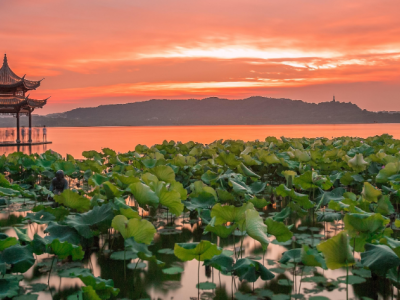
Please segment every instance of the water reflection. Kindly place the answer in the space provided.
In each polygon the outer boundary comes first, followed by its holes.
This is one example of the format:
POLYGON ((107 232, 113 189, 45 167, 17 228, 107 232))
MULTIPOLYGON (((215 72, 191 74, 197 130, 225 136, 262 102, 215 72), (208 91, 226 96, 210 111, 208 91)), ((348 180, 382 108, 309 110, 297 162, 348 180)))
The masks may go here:
MULTIPOLYGON (((124 239, 120 236, 110 240, 109 235, 103 235, 98 238, 94 238, 82 262, 59 261, 51 273, 49 289, 47 288, 48 272, 52 257, 47 254, 39 255, 34 266, 24 274, 23 288, 28 291, 39 284, 43 285, 43 290, 38 292, 40 299, 63 299, 79 290, 82 285, 81 279, 61 278, 56 273, 63 268, 81 266, 92 270, 93 274, 104 279, 112 279, 116 287, 120 289, 118 298, 141 299, 195 299, 197 295, 197 261, 182 262, 172 254, 162 254, 157 251, 167 248, 173 249, 175 244, 207 240, 233 252, 238 256, 241 238, 237 236, 222 239, 211 233, 203 235, 204 225, 196 217, 188 215, 171 221, 171 216, 167 219, 164 211, 160 210, 149 215, 148 219, 158 226, 158 231, 152 244, 149 248, 157 258, 166 264, 162 268, 154 262, 146 262, 146 267, 142 269, 127 269, 124 278, 124 261, 110 259, 110 244, 113 244, 113 251, 124 250, 124 239), (184 270, 182 274, 170 275, 164 274, 160 269, 180 265, 184 270)), ((302 217, 292 215, 287 223, 296 225, 293 231, 298 240, 290 242, 286 246, 274 244, 272 240, 266 251, 262 250, 260 244, 251 238, 245 237, 243 241, 244 250, 243 257, 251 257, 274 271, 276 277, 269 281, 259 280, 253 284, 239 281, 237 277, 223 275, 217 270, 200 265, 200 282, 210 281, 216 284, 217 288, 213 290, 200 291, 202 299, 232 299, 235 292, 248 293, 260 289, 270 291, 274 294, 294 294, 319 295, 334 299, 345 299, 345 284, 327 286, 310 282, 300 282, 307 276, 322 276, 333 282, 346 274, 346 269, 330 270, 325 271, 319 268, 308 268, 305 272, 298 267, 294 272, 293 267, 283 269, 277 262, 286 250, 301 247, 300 236, 310 235, 317 242, 330 238, 343 229, 343 222, 325 223, 316 223, 312 212, 302 217), (293 287, 279 284, 281 279, 294 281, 293 287)), ((46 225, 32 224, 24 224, 23 219, 28 212, 26 207, 15 207, 1 207, 0 221, 1 231, 16 237, 13 226, 24 226, 32 239, 35 233, 43 236, 46 225), (9 211, 13 209, 26 211, 9 211)), ((349 287, 349 297, 356 299, 367 297, 374 299, 391 299, 393 290, 389 282, 379 279, 367 278, 366 282, 349 287)), ((262 211, 265 217, 270 213, 276 212, 280 209, 270 206, 262 211)), ((357 252, 355 257, 359 259, 357 252)))
MULTIPOLYGON (((207 144, 220 139, 238 139, 246 141, 259 139, 263 140, 266 136, 287 137, 325 137, 329 138, 341 136, 347 136, 368 137, 387 133, 392 135, 396 138, 400 138, 400 124, 341 124, 319 125, 291 125, 225 126, 190 126, 128 127, 58 127, 48 128, 48 140, 54 143, 46 147, 32 147, 32 153, 42 153, 48 149, 52 149, 64 156, 68 153, 77 158, 82 158, 82 152, 88 150, 102 151, 101 149, 107 147, 120 152, 126 152, 134 149, 137 144, 143 144, 149 146, 161 143, 165 140, 171 140, 185 142, 194 141, 207 144)), ((17 147, 0 148, 1 153, 10 153, 18 151, 17 147)), ((30 149, 20 147, 20 151, 27 153, 30 149)), ((39 140, 42 138, 39 133, 39 140)))

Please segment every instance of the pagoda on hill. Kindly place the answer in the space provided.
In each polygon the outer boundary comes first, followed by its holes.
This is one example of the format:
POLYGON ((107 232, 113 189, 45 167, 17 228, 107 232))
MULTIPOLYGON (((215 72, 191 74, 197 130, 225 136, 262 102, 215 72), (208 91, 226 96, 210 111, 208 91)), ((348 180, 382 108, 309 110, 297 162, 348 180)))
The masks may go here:
POLYGON ((21 113, 22 114, 29 116, 29 136, 28 143, 32 143, 31 126, 32 128, 31 115, 35 108, 42 108, 47 102, 48 98, 43 100, 37 100, 29 98, 26 94, 27 91, 34 90, 39 87, 42 80, 38 81, 33 81, 25 79, 25 75, 22 77, 17 76, 9 67, 6 54, 4 58, 3 64, 0 70, 0 114, 16 114, 17 122, 17 138, 16 142, 17 144, 21 143, 20 138, 20 126, 19 121, 21 113))

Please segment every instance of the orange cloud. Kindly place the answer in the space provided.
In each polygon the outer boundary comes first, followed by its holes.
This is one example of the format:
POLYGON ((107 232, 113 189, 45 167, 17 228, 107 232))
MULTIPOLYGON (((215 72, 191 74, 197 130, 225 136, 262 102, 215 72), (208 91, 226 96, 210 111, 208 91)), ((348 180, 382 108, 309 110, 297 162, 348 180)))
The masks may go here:
POLYGON ((168 1, 104 0, 70 1, 64 0, 0 1, 0 51, 8 53, 10 65, 17 74, 32 79, 46 78, 39 89, 30 95, 37 98, 51 96, 49 103, 40 113, 58 112, 76 107, 147 100, 151 98, 195 98, 218 96, 236 99, 254 95, 294 98, 312 102, 327 101, 335 93, 338 99, 354 102, 364 108, 375 110, 400 110, 398 98, 400 91, 400 19, 398 15, 398 2, 394 0, 321 1, 317 0, 298 1, 292 0, 272 1, 244 0, 196 1, 172 0, 168 1))

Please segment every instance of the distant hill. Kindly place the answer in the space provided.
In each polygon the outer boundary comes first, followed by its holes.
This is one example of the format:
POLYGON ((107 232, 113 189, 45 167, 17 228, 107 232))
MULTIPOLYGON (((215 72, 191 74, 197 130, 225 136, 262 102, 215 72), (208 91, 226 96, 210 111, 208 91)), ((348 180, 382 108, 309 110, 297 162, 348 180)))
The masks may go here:
MULTIPOLYGON (((330 124, 373 123, 400 123, 400 113, 372 112, 360 109, 357 105, 351 103, 333 102, 324 102, 317 104, 297 100, 268 98, 264 97, 251 97, 243 100, 232 100, 216 98, 208 98, 201 100, 152 100, 125 104, 105 105, 89 108, 79 108, 63 113, 44 116, 33 116, 33 124, 37 126, 45 124, 47 126, 155 126, 188 125, 251 125, 274 124, 330 124)), ((0 126, 15 126, 15 118, 0 118, 0 126)), ((21 124, 26 126, 28 118, 22 118, 21 124)))

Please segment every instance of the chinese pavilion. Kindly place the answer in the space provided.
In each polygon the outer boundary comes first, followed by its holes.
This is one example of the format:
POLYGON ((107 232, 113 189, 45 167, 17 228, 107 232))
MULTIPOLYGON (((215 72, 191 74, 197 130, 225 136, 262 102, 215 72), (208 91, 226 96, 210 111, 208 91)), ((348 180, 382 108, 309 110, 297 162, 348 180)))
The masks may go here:
POLYGON ((37 100, 29 98, 26 94, 27 91, 34 90, 39 87, 42 80, 38 81, 33 81, 25 79, 25 74, 22 78, 16 75, 9 67, 6 55, 5 54, 3 64, 0 70, 0 114, 16 114, 17 122, 17 143, 21 143, 20 138, 20 127, 19 120, 21 114, 29 116, 29 136, 28 143, 32 143, 31 128, 32 123, 31 120, 31 115, 34 109, 43 107, 47 102, 48 98, 43 100, 37 100))

